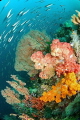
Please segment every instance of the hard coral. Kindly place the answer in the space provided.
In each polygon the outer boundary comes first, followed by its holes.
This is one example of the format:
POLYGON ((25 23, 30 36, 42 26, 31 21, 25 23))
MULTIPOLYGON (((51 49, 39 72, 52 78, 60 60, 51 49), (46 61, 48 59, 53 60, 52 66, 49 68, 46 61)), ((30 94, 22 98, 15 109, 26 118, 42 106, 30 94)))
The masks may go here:
POLYGON ((78 13, 77 17, 74 13, 74 15, 72 15, 72 17, 71 21, 75 24, 77 25, 80 24, 80 12, 78 10, 74 10, 78 13))

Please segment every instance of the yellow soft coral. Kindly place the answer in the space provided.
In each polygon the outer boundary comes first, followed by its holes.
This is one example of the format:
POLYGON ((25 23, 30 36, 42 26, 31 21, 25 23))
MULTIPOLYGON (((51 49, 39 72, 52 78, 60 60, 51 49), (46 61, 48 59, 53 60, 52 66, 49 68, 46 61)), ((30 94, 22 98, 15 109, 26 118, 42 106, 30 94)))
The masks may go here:
POLYGON ((46 92, 44 92, 42 96, 41 95, 40 100, 45 101, 43 102, 47 102, 50 101, 48 102, 55 101, 56 101, 56 103, 62 102, 61 101, 62 98, 66 98, 66 96, 71 96, 76 94, 78 90, 79 92, 80 90, 80 84, 78 84, 75 73, 73 72, 71 73, 64 74, 64 78, 61 78, 63 79, 54 86, 52 86, 52 89, 50 91, 46 92))

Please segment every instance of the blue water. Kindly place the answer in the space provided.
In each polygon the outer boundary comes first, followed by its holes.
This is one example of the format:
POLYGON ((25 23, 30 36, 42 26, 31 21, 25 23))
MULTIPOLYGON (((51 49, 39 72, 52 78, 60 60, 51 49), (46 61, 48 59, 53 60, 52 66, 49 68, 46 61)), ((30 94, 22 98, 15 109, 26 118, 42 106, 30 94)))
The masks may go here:
MULTIPOLYGON (((45 30, 49 36, 50 35, 53 39, 55 32, 60 25, 61 24, 67 20, 71 19, 71 15, 75 14, 75 10, 79 10, 80 12, 80 1, 78 0, 4 0, 0 1, 0 90, 4 89, 7 85, 8 86, 6 82, 8 80, 10 80, 10 75, 13 74, 18 74, 20 75, 25 79, 30 77, 24 72, 16 72, 14 68, 15 56, 16 47, 18 42, 22 36, 28 32, 33 29, 41 30, 45 30), (14 25, 18 20, 19 22, 19 23, 15 30, 12 29, 15 28, 11 25, 14 25), (27 10, 29 11, 25 14, 23 15, 18 15, 21 11, 26 12, 27 10), (10 15, 12 15, 12 17, 7 19, 10 9, 11 11, 10 15), (28 21, 28 23, 21 25, 21 24, 26 21, 28 21), (13 36, 12 40, 10 42, 9 39, 13 36), (50 4, 52 4, 51 6, 47 7, 46 6, 50 4), (9 33, 7 32, 12 31, 9 33), (6 3, 10 2, 9 3, 9 4, 6 3), (6 35, 7 33, 7 37, 6 35)), ((6 103, 4 98, 0 95, 0 118, 1 118, 5 115, 10 113, 13 112, 11 106, 6 103)))

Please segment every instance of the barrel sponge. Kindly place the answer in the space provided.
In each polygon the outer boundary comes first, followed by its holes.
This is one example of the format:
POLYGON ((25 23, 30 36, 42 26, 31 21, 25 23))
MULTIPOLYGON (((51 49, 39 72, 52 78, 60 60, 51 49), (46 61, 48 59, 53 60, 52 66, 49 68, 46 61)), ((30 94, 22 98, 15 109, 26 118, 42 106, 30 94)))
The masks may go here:
POLYGON ((31 30, 31 31, 23 36, 19 42, 17 46, 16 51, 15 63, 14 67, 16 71, 27 71, 30 76, 34 75, 38 73, 38 69, 37 71, 34 67, 34 64, 32 60, 31 62, 31 58, 30 58, 33 53, 39 50, 44 51, 45 51, 46 47, 47 49, 47 45, 46 43, 50 41, 50 37, 48 37, 48 36, 45 32, 41 32, 37 30, 31 30))

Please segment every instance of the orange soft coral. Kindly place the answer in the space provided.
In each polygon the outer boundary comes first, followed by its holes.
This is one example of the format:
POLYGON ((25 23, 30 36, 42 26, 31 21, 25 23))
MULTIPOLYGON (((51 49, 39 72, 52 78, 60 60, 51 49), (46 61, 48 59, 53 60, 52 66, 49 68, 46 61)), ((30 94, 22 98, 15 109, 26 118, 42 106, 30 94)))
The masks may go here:
POLYGON ((80 84, 77 83, 77 81, 76 76, 74 72, 66 74, 65 75, 64 79, 63 77, 61 81, 54 86, 52 86, 52 90, 48 91, 49 92, 45 92, 44 91, 43 96, 40 97, 40 101, 41 100, 45 102, 49 102, 48 101, 50 102, 52 101, 56 101, 56 103, 57 103, 61 102, 62 98, 66 98, 66 96, 70 96, 75 95, 79 90, 80 92, 80 84))

